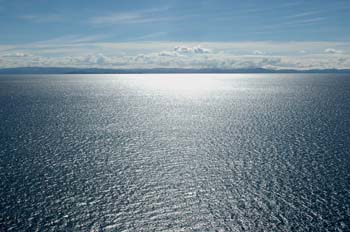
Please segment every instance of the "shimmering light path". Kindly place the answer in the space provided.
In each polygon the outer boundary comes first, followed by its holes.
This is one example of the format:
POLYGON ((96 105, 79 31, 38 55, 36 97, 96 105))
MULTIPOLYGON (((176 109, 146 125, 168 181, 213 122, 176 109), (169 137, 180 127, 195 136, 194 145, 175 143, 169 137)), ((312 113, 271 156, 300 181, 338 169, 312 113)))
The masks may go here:
POLYGON ((350 199, 350 77, 345 75, 111 75, 35 76, 0 76, 0 231, 247 231, 349 231, 350 199))

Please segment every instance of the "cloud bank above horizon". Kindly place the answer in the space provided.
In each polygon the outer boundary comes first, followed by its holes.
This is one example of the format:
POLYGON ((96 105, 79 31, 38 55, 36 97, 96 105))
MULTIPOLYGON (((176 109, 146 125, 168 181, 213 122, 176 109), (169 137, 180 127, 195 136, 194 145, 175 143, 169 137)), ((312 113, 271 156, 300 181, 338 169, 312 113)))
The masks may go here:
POLYGON ((350 44, 338 42, 235 42, 138 42, 112 43, 86 42, 81 37, 78 42, 51 41, 20 45, 12 45, 0 46, 0 64, 2 68, 25 67, 66 67, 89 68, 109 68, 124 69, 147 68, 188 68, 205 69, 209 68, 224 69, 257 68, 276 69, 274 70, 287 69, 305 70, 312 69, 350 69, 350 44))

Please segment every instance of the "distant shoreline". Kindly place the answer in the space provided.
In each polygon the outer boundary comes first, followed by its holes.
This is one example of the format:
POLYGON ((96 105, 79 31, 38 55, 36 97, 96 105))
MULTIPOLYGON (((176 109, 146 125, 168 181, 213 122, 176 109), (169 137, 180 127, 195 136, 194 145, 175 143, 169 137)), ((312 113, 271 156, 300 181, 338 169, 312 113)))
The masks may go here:
POLYGON ((288 69, 282 70, 277 70, 260 68, 234 69, 194 69, 166 68, 142 69, 111 69, 89 68, 78 68, 56 67, 19 67, 17 68, 8 68, 0 69, 0 75, 9 74, 265 74, 274 74, 272 73, 281 74, 295 73, 306 74, 350 74, 350 69, 321 69, 299 70, 288 69))

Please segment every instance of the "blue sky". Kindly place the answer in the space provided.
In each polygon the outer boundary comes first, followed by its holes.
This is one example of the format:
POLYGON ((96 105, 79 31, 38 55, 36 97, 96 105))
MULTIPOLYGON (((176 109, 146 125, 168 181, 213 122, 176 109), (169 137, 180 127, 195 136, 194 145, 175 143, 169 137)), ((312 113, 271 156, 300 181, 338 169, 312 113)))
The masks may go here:
POLYGON ((0 0, 0 67, 37 66, 59 66, 127 68, 182 67, 201 68, 229 68, 260 67, 280 69, 287 68, 303 69, 320 68, 350 68, 349 54, 350 50, 350 1, 346 0, 331 1, 313 0, 304 1, 258 0, 243 1, 225 0, 151 0, 147 1, 119 0, 101 0, 97 1, 77 0, 62 0, 58 1, 46 0, 0 0))

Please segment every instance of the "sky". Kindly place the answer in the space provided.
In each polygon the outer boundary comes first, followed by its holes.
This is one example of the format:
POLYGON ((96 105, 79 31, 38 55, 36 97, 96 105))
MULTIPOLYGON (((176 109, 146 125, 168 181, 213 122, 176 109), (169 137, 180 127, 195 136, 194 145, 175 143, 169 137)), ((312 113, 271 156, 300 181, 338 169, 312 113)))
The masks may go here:
POLYGON ((123 69, 142 68, 212 68, 227 69, 250 68, 289 69, 305 70, 310 69, 350 69, 350 0, 310 0, 306 1, 258 0, 237 1, 233 0, 102 0, 97 1, 79 0, 0 0, 0 68, 23 67, 48 67, 111 68, 123 69))

